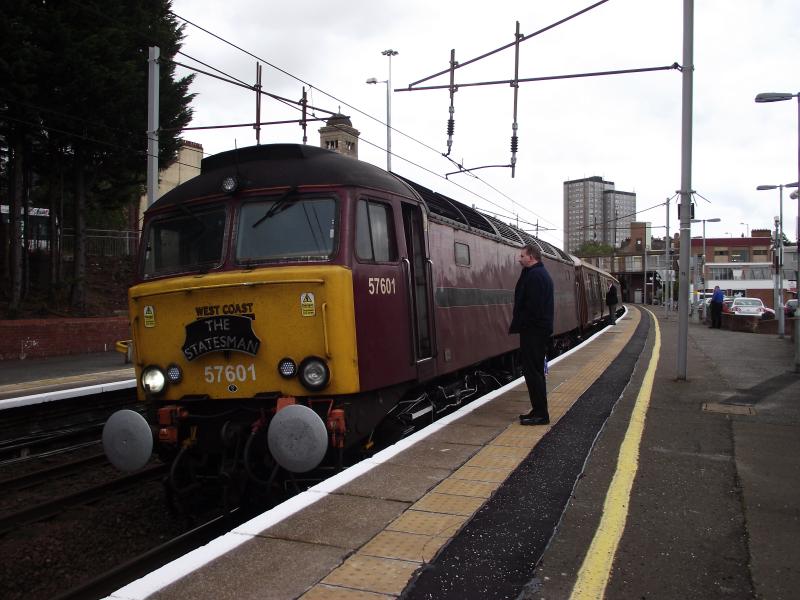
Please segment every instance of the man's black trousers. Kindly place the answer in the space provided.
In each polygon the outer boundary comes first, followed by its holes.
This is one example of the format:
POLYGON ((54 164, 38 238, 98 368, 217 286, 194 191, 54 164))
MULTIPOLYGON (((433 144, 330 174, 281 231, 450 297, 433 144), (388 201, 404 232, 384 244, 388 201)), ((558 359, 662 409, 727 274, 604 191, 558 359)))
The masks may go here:
POLYGON ((711 312, 712 328, 721 328, 721 320, 723 303, 711 302, 710 304, 711 312))
POLYGON ((546 381, 544 372, 545 358, 549 342, 549 336, 522 332, 520 336, 520 348, 522 369, 528 390, 534 416, 549 417, 547 402, 547 396, 546 381))

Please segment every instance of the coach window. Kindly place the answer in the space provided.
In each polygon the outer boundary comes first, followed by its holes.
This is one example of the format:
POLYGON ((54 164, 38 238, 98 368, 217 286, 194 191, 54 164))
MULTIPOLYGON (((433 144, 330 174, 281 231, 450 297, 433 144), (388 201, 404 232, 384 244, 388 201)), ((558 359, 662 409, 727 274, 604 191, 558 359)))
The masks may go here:
POLYGON ((382 203, 366 200, 359 200, 357 205, 356 226, 356 253, 358 258, 365 261, 386 262, 396 261, 397 255, 391 206, 382 203))
POLYGON ((468 245, 460 242, 455 242, 454 246, 455 260, 455 264, 462 266, 470 266, 470 249, 468 245))

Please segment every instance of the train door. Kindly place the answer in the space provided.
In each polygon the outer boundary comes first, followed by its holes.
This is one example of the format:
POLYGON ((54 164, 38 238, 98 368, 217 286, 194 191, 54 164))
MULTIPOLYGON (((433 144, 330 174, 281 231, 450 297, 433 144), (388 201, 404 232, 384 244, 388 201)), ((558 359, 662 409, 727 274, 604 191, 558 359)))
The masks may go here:
POLYGON ((414 379, 417 375, 416 365, 408 357, 413 354, 413 346, 409 329, 407 277, 403 245, 404 229, 398 203, 375 196, 362 196, 356 204, 353 271, 358 351, 361 389, 368 390, 414 379))
POLYGON ((434 348, 434 340, 431 287, 432 283, 431 263, 427 252, 425 218, 419 205, 403 202, 402 207, 403 224, 406 246, 406 255, 401 259, 405 270, 411 327, 412 347, 411 361, 416 364, 421 378, 432 375, 434 348))

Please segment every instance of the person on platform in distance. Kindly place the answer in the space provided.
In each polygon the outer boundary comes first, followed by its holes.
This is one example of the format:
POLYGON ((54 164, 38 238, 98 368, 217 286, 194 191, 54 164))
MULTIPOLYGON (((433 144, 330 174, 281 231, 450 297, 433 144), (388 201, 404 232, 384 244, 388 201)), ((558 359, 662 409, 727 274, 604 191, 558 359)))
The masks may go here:
POLYGON ((719 286, 715 286, 710 302, 711 314, 711 328, 721 328, 722 312, 724 297, 724 295, 719 286))
POLYGON ((609 288, 606 293, 605 298, 605 302, 608 307, 609 311, 609 321, 611 325, 615 325, 616 319, 616 305, 618 304, 618 300, 616 288, 613 283, 609 283, 609 288))
POLYGON ((526 245, 520 251, 519 262, 523 268, 515 288, 513 314, 508 333, 520 335, 520 351, 523 373, 529 393, 532 408, 530 412, 520 416, 520 424, 525 425, 549 425, 545 371, 546 354, 553 330, 554 312, 554 291, 552 279, 543 265, 539 248, 532 245, 526 245))

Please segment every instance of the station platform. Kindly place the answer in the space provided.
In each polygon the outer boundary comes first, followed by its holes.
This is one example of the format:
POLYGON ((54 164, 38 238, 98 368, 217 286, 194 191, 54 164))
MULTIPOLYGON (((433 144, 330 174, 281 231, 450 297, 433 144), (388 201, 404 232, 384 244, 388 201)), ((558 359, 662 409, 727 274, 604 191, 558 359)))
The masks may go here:
POLYGON ((87 388, 101 391, 112 388, 119 389, 120 385, 133 388, 135 375, 132 365, 126 364, 124 355, 114 351, 98 353, 18 360, 8 360, 0 361, 0 410, 26 404, 56 400, 87 393, 87 388))
POLYGON ((698 323, 689 323, 687 380, 677 380, 677 316, 629 306, 625 317, 584 346, 551 362, 548 380, 551 425, 523 428, 516 417, 529 408, 525 385, 518 380, 252 520, 220 538, 108 596, 125 600, 203 598, 403 599, 720 598, 796 598, 800 584, 800 375, 793 372, 793 346, 777 336, 711 329, 698 323))
MULTIPOLYGON (((548 378, 551 424, 543 427, 520 427, 516 417, 529 409, 525 386, 520 379, 449 416, 109 596, 121 600, 192 598, 414 599, 711 598, 797 598, 800 591, 800 376, 793 371, 792 342, 774 335, 711 329, 695 321, 689 324, 687 380, 677 380, 677 315, 628 305, 626 316, 578 349, 551 362, 548 378)), ((21 398, 54 398, 92 385, 133 385, 133 370, 117 352, 21 361, 0 361, 0 404, 21 398)))

